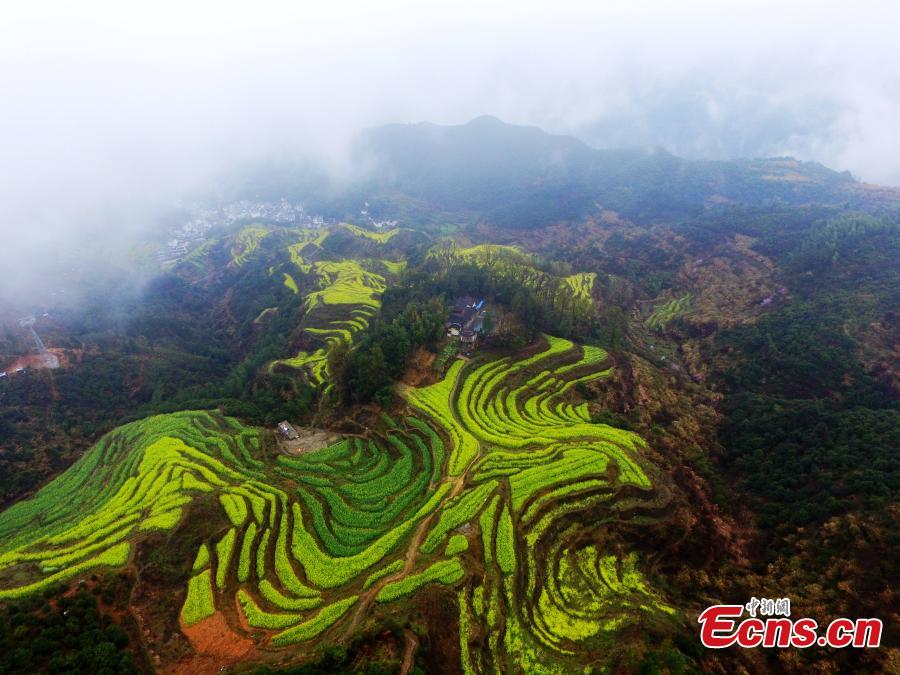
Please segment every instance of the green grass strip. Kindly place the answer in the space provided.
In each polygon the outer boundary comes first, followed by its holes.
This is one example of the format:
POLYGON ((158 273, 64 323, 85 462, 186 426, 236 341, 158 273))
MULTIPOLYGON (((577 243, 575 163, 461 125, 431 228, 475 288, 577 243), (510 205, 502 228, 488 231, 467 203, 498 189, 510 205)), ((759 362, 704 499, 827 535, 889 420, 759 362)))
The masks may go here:
POLYGON ((238 591, 237 598, 245 618, 251 627, 272 630, 282 629, 295 624, 299 622, 302 617, 298 614, 272 613, 262 610, 245 591, 242 589, 238 591))
POLYGON ((440 583, 446 585, 455 584, 465 576, 465 572, 457 559, 443 560, 435 563, 422 572, 385 585, 376 596, 378 602, 389 602, 407 596, 425 585, 432 583, 440 583))
POLYGON ((236 529, 232 528, 226 534, 216 545, 216 555, 217 559, 216 572, 216 585, 220 591, 224 589, 237 534, 236 529))
POLYGON ((374 583, 383 578, 401 571, 404 566, 404 562, 401 558, 392 562, 386 566, 379 569, 370 574, 364 583, 363 589, 367 589, 373 585, 374 583))
POLYGON ((238 568, 238 581, 242 583, 247 581, 250 574, 251 562, 253 550, 253 546, 257 531, 257 527, 255 522, 251 522, 244 534, 240 554, 238 568))
POLYGON ((273 646, 284 646, 308 640, 316 637, 329 628, 343 616, 358 599, 355 595, 322 608, 315 617, 275 635, 272 640, 273 646))
POLYGON ((213 599, 211 580, 211 571, 207 569, 189 580, 186 599, 181 611, 181 620, 184 625, 190 626, 214 614, 215 610, 213 599))
POLYGON ((192 569, 192 571, 196 572, 208 566, 210 559, 210 554, 208 546, 204 543, 199 547, 192 569))

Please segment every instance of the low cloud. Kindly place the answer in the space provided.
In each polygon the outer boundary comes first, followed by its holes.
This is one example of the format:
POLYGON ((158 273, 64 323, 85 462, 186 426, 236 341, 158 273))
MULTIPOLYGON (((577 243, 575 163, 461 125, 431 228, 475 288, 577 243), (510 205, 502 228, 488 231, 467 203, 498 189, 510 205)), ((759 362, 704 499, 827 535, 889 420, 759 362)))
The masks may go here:
POLYGON ((135 236, 149 228, 176 199, 203 192, 234 168, 276 157, 313 157, 338 175, 350 172, 345 147, 359 128, 400 121, 460 123, 483 113, 578 136, 595 146, 654 145, 685 156, 721 158, 789 154, 820 162, 873 182, 900 185, 900 60, 888 2, 836 3, 827 2, 681 3, 645 2, 617 8, 582 2, 456 3, 438 8, 394 0, 381 3, 210 2, 133 5, 112 2, 20 3, 5 10, 0 35, 0 229, 6 251, 4 287, 8 289, 52 249, 135 236))

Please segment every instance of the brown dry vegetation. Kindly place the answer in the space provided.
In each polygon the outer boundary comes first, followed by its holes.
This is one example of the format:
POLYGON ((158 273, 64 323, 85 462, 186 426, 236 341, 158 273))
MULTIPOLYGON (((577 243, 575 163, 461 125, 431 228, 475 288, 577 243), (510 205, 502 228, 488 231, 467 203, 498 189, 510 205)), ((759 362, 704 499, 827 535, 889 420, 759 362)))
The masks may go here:
POLYGON ((868 371, 886 384, 900 397, 900 309, 886 313, 879 321, 872 322, 865 331, 858 336, 861 343, 861 358, 868 371))
POLYGON ((420 347, 415 349, 409 360, 408 366, 401 381, 405 384, 415 387, 424 387, 435 382, 440 378, 440 374, 434 370, 433 365, 437 355, 424 348, 420 347))
POLYGON ((662 484, 671 486, 671 518, 662 521, 658 534, 670 541, 657 543, 661 550, 669 549, 677 560, 690 559, 691 565, 679 565, 682 576, 680 585, 685 592, 697 592, 699 598, 713 591, 709 584, 720 564, 745 564, 747 559, 746 546, 752 531, 719 508, 711 491, 708 457, 720 452, 716 432, 720 417, 717 407, 721 397, 706 387, 691 382, 683 375, 668 369, 657 368, 648 361, 636 355, 616 354, 616 367, 611 378, 596 382, 598 410, 606 410, 620 415, 636 431, 648 441, 652 463, 665 474, 662 484))
POLYGON ((777 296, 779 288, 775 276, 776 268, 772 261, 751 249, 753 241, 750 237, 737 235, 700 260, 686 261, 682 267, 679 278, 685 288, 692 292, 692 310, 682 319, 687 323, 702 330, 704 326, 724 328, 752 321, 764 311, 766 306, 761 304, 765 298, 777 296))

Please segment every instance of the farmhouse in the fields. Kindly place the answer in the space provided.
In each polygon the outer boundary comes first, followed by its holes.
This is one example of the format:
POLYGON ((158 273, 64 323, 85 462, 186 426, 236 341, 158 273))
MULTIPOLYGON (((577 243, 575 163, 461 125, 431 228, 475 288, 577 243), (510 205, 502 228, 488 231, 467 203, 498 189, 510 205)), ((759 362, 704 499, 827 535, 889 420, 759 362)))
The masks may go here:
POLYGON ((455 299, 446 324, 447 337, 458 337, 463 347, 467 352, 474 349, 477 333, 481 328, 486 309, 484 299, 477 299, 471 296, 463 296, 455 299))
POLYGON ((278 431, 285 439, 290 440, 297 440, 299 437, 299 435, 292 425, 286 421, 280 421, 277 426, 278 431))
POLYGON ((460 342, 465 352, 471 352, 475 347, 477 336, 476 331, 469 329, 465 329, 460 332, 460 342))

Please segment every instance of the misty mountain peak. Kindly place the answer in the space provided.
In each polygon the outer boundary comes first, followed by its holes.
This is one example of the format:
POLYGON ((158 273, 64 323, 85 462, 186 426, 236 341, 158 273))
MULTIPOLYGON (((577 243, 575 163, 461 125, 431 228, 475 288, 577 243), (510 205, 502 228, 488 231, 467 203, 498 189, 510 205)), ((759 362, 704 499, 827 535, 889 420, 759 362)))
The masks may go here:
POLYGON ((495 116, 487 114, 484 114, 471 119, 466 126, 474 127, 477 126, 491 127, 512 126, 495 116))

